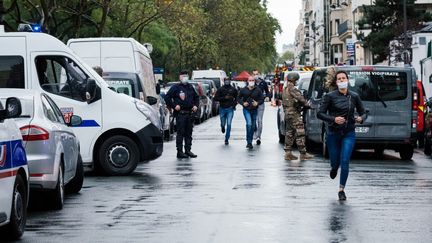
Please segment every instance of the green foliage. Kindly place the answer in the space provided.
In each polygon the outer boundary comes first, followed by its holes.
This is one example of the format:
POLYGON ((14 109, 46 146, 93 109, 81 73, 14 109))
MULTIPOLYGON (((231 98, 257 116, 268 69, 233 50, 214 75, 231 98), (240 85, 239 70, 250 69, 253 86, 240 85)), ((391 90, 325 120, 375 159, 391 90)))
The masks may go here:
MULTIPOLYGON (((364 40, 366 46, 369 47, 374 55, 374 62, 380 62, 386 59, 389 54, 389 43, 391 40, 399 38, 404 33, 403 20, 403 1, 399 0, 374 0, 375 5, 368 6, 364 6, 365 10, 365 13, 362 19, 358 22, 360 29, 365 28, 371 28, 371 33, 367 36, 363 38, 361 34, 359 38, 364 40)), ((406 0, 407 12, 407 30, 416 30, 420 27, 418 22, 427 21, 431 19, 429 14, 415 10, 414 5, 415 0, 406 0)), ((410 43, 406 43, 406 48, 409 48, 410 43)))
POLYGON ((287 51, 283 53, 278 59, 277 63, 283 63, 285 61, 293 61, 294 59, 294 53, 290 51, 287 51))
POLYGON ((266 5, 268 1, 248 0, 96 0, 89 1, 73 0, 35 0, 31 1, 11 0, 2 0, 0 4, 0 18, 8 31, 15 31, 19 23, 28 22, 36 22, 41 24, 46 32, 66 42, 69 38, 94 37, 103 36, 132 37, 141 43, 148 42, 152 43, 154 48, 152 55, 154 66, 163 67, 171 78, 175 78, 180 70, 219 68, 229 71, 239 72, 243 70, 251 70, 257 68, 263 72, 272 70, 276 62, 277 56, 275 48, 275 33, 281 30, 278 21, 267 13, 266 5))

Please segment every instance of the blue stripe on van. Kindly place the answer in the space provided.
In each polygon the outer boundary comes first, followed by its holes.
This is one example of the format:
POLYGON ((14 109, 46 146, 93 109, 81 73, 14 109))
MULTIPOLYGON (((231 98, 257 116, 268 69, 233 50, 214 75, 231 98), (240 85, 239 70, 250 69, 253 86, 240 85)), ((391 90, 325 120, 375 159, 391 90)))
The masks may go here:
POLYGON ((100 127, 100 125, 94 120, 82 120, 82 123, 76 127, 100 127))
POLYGON ((0 153, 4 153, 3 154, 5 157, 2 158, 4 159, 0 161, 0 171, 8 169, 22 166, 27 165, 27 160, 25 152, 22 141, 20 140, 15 140, 11 141, 6 141, 0 142, 0 153))

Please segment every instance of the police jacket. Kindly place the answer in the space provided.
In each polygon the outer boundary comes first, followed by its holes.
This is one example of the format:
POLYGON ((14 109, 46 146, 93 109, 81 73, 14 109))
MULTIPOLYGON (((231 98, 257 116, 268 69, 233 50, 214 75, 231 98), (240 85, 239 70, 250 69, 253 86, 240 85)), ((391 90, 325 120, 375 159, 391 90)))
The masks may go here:
POLYGON ((176 84, 171 87, 167 93, 165 97, 165 101, 168 106, 169 107, 174 109, 177 105, 179 105, 181 110, 184 111, 189 111, 191 110, 193 106, 199 107, 199 97, 197 93, 192 85, 188 83, 184 84, 180 83, 181 84, 176 84))
POLYGON ((335 90, 330 92, 323 96, 323 99, 316 117, 326 122, 330 131, 342 131, 347 132, 355 130, 355 109, 360 117, 361 115, 363 122, 366 118, 365 110, 361 100, 358 94, 354 92, 348 90, 346 95, 342 94, 339 90, 335 90), (335 123, 335 117, 339 116, 344 117, 346 121, 344 124, 339 124, 335 123))
POLYGON ((246 109, 249 110, 253 110, 257 109, 259 105, 263 104, 264 100, 263 93, 261 89, 255 86, 250 91, 249 87, 245 87, 240 90, 238 98, 238 102, 246 109), (255 101, 259 104, 255 108, 252 104, 253 101, 255 101), (249 103, 248 107, 243 106, 244 101, 249 103))
POLYGON ((267 98, 271 98, 271 93, 270 93, 268 85, 264 80, 260 79, 260 80, 257 84, 257 85, 263 92, 264 98, 269 97, 267 98))
POLYGON ((300 114, 301 108, 306 106, 307 107, 308 107, 307 102, 300 91, 295 87, 293 83, 289 82, 288 82, 286 87, 284 87, 282 95, 282 104, 286 115, 299 114, 300 114))
POLYGON ((224 108, 234 108, 237 104, 237 100, 238 92, 236 88, 231 85, 222 85, 217 91, 215 95, 214 100, 220 102, 220 106, 224 108))

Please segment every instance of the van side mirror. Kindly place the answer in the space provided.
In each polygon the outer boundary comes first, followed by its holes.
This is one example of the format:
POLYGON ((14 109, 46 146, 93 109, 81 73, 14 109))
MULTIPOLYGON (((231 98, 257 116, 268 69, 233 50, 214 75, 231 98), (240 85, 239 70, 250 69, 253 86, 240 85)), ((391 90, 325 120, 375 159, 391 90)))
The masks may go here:
POLYGON ((70 119, 70 122, 66 125, 71 126, 77 126, 81 125, 82 121, 82 118, 81 117, 76 115, 72 115, 70 119))
POLYGON ((147 96, 147 102, 149 105, 153 105, 157 103, 158 102, 157 98, 156 98, 152 96, 147 96))
POLYGON ((6 101, 6 118, 15 118, 20 116, 22 112, 22 108, 21 103, 19 99, 14 97, 8 97, 6 101))
POLYGON ((96 93, 97 85, 95 80, 93 79, 88 79, 86 87, 86 95, 85 93, 86 100, 88 104, 92 103, 96 97, 96 93))

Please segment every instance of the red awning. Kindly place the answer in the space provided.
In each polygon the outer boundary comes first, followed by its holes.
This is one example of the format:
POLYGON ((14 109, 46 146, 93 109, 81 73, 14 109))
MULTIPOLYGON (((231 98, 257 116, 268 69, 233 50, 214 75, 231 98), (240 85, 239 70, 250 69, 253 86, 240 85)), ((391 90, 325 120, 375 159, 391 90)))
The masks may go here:
POLYGON ((238 76, 234 77, 234 80, 239 81, 247 81, 250 76, 252 76, 246 71, 242 71, 244 72, 241 72, 238 76))

